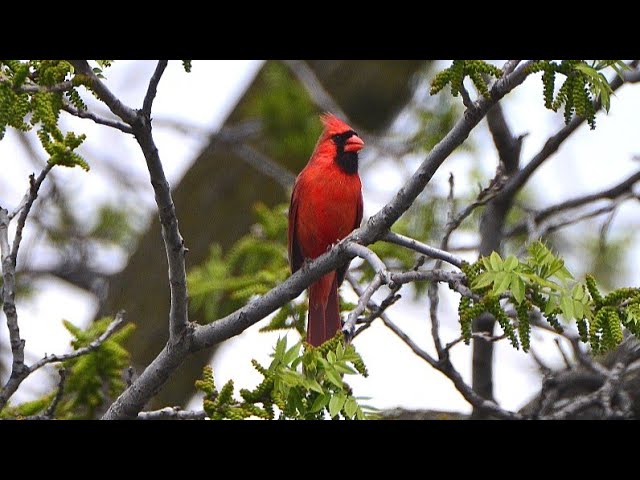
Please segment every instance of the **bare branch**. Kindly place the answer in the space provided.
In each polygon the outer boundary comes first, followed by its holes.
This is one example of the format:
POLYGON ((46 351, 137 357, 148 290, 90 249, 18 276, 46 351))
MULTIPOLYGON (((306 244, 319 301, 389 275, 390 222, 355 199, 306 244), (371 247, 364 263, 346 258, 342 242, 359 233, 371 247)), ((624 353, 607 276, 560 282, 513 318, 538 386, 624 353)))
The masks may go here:
MULTIPOLYGON (((70 90, 74 87, 73 83, 70 81, 65 81, 52 85, 38 85, 30 83, 25 84, 14 90, 18 93, 26 93, 30 94, 42 92, 53 93, 62 92, 70 90)), ((0 76, 0 83, 5 83, 9 81, 4 76, 0 76)), ((28 78, 26 82, 29 82, 28 78)))
POLYGON ((155 70, 151 78, 143 103, 142 114, 149 118, 151 117, 151 111, 153 102, 155 98, 157 92, 157 88, 161 78, 168 64, 168 60, 159 60, 155 70))
MULTIPOLYGON (((93 72, 86 61, 70 61, 76 70, 89 79, 90 85, 99 98, 108 106, 112 113, 118 116, 131 126, 135 137, 141 148, 145 158, 159 213, 163 240, 167 257, 171 302, 169 318, 170 336, 170 343, 178 343, 187 330, 188 321, 186 273, 184 256, 187 250, 178 227, 178 222, 170 188, 152 135, 150 115, 136 111, 124 105, 93 72)), ((150 108, 160 79, 166 65, 164 61, 160 61, 152 78, 145 99, 145 104, 150 108)))
POLYGON ((202 420, 207 419, 207 415, 203 410, 195 411, 183 410, 179 407, 166 407, 162 409, 154 411, 140 412, 137 418, 140 420, 202 420))
MULTIPOLYGON (((551 206, 534 213, 531 221, 535 223, 539 224, 551 216, 573 209, 578 208, 597 201, 606 199, 615 200, 622 196, 631 192, 634 186, 640 179, 640 170, 616 185, 601 191, 577 197, 551 206)), ((527 232, 528 227, 527 222, 521 222, 510 229, 504 236, 515 236, 527 232)))
POLYGON ((138 121, 138 116, 135 110, 123 104, 106 86, 95 74, 86 60, 71 60, 70 62, 78 73, 86 77, 89 81, 90 86, 98 96, 110 109, 113 113, 132 126, 138 121))
POLYGON ((67 354, 51 355, 43 357, 35 363, 29 368, 29 374, 37 370, 47 364, 61 362, 80 357, 97 349, 118 330, 124 325, 126 312, 124 310, 120 310, 106 329, 101 335, 86 346, 67 354))
MULTIPOLYGON (((506 338, 506 334, 498 335, 500 336, 489 335, 483 332, 475 332, 471 334, 471 338, 475 338, 484 340, 490 342, 494 342, 499 341, 506 338)), ((464 341, 464 336, 460 336, 450 342, 448 342, 444 348, 445 352, 450 350, 450 349, 464 341)))
POLYGON ((522 415, 505 410, 499 407, 495 402, 482 398, 471 389, 464 381, 460 375, 447 358, 441 359, 437 361, 421 348, 407 335, 401 329, 384 317, 380 316, 387 327, 409 346, 413 352, 428 363, 434 368, 446 375, 454 384, 456 388, 471 405, 478 409, 492 414, 499 418, 506 419, 524 419, 522 415))
POLYGON ((13 241, 11 253, 13 268, 15 269, 18 251, 22 238, 22 232, 34 201, 37 199, 39 190, 48 173, 50 172, 54 165, 48 162, 39 175, 36 180, 33 174, 30 177, 30 188, 25 198, 24 207, 20 210, 20 214, 18 218, 15 236, 13 241))
POLYGON ((373 294, 384 284, 388 284, 388 273, 385 264, 373 251, 361 245, 352 243, 347 246, 347 250, 355 256, 359 256, 369 263, 376 273, 373 279, 361 295, 357 305, 350 313, 346 322, 342 330, 348 341, 354 337, 355 325, 359 315, 363 313, 373 294))
POLYGON ((0 208, 0 256, 2 264, 2 275, 3 281, 2 292, 3 310, 7 320, 12 356, 12 366, 10 378, 0 391, 0 410, 6 403, 29 373, 29 369, 24 365, 24 351, 25 341, 21 338, 15 301, 16 283, 15 277, 17 256, 19 247, 22 240, 22 232, 32 206, 38 195, 39 189, 53 165, 47 164, 36 180, 32 174, 30 178, 30 187, 25 200, 20 203, 24 206, 15 212, 19 212, 15 236, 11 248, 9 246, 8 231, 10 219, 7 210, 0 208))
POLYGON ((466 88, 463 83, 461 83, 460 88, 460 92, 462 97, 463 103, 464 106, 468 109, 474 109, 475 107, 466 88))
POLYGON ((502 66, 503 75, 507 75, 511 73, 518 65, 522 60, 509 60, 502 66))
POLYGON ((417 252, 428 256, 429 257, 442 260, 459 268, 462 266, 462 259, 444 250, 429 246, 411 238, 389 231, 381 239, 384 241, 406 247, 417 252))
POLYGON ((44 418, 50 419, 54 417, 56 409, 62 398, 64 394, 64 389, 66 378, 66 369, 61 367, 58 371, 59 377, 58 389, 51 404, 47 408, 43 414, 44 418))
POLYGON ((132 134, 133 132, 132 128, 124 123, 118 121, 105 118, 86 110, 77 109, 77 108, 67 102, 63 104, 62 110, 78 118, 89 119, 95 122, 95 123, 111 127, 119 130, 127 134, 132 134))
POLYGON ((593 405, 598 404, 603 408, 605 418, 627 418, 631 412, 629 406, 625 409, 618 410, 612 407, 613 398, 618 394, 618 390, 627 366, 623 363, 617 363, 613 369, 607 372, 607 378, 601 387, 597 390, 585 395, 581 395, 569 401, 566 405, 552 413, 541 418, 556 420, 568 418, 593 405))

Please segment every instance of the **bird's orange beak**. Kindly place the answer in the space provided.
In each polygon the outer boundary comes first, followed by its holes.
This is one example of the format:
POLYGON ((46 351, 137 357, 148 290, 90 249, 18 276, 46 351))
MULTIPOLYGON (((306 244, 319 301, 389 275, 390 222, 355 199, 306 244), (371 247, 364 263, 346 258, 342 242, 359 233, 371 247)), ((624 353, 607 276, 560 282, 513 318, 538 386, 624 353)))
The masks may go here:
POLYGON ((352 135, 346 142, 344 148, 344 152, 357 152, 364 147, 364 143, 362 139, 356 135, 352 135))

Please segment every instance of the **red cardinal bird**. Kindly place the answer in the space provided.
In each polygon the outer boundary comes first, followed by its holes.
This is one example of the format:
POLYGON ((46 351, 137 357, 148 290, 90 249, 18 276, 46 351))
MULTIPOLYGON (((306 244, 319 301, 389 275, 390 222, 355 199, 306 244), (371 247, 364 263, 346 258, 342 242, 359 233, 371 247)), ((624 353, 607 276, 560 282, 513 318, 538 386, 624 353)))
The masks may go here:
MULTIPOLYGON (((293 274, 301 267, 305 259, 318 257, 360 225, 363 213, 363 204, 360 179, 358 173, 358 152, 365 144, 351 127, 333 115, 328 113, 320 116, 325 127, 308 162, 295 181, 289 211, 288 245, 289 261, 293 274)), ((344 279, 348 264, 323 276, 309 287, 309 319, 307 331, 307 341, 316 347, 334 336, 341 327, 337 289, 344 279)))

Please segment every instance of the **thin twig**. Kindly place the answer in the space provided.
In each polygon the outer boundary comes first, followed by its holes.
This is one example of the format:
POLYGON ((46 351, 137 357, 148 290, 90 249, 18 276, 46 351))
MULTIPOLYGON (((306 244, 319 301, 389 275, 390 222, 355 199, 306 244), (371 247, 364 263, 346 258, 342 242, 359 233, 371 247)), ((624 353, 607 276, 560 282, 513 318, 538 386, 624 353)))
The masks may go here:
POLYGON ((30 177, 30 186, 27 199, 24 203, 24 207, 20 210, 20 214, 18 218, 16 230, 12 246, 11 255, 14 269, 15 268, 18 251, 22 238, 22 233, 28 216, 31 210, 33 204, 37 198, 39 190, 46 177, 53 167, 54 165, 50 163, 47 163, 36 180, 32 174, 30 177))
POLYGON ((563 359, 566 368, 572 370, 573 366, 568 357, 561 344, 560 339, 556 338, 554 338, 554 342, 563 359))
POLYGON ((551 216, 601 200, 609 199, 610 200, 615 200, 622 196, 631 192, 634 185, 640 181, 640 170, 614 186, 601 191, 581 196, 567 200, 543 209, 533 214, 532 219, 527 222, 520 222, 505 233, 505 236, 511 237, 525 233, 528 228, 528 224, 532 221, 536 224, 540 224, 551 216))
POLYGON ((381 317, 385 325, 411 348, 413 352, 443 374, 453 382, 456 388, 471 405, 478 409, 492 414, 499 418, 506 419, 525 419, 522 415, 502 409, 495 402, 482 398, 471 389, 464 381, 461 376, 446 357, 438 361, 417 345, 411 338, 392 322, 384 317, 381 317))
POLYGON ((149 118, 151 117, 151 111, 153 102, 155 98, 157 92, 157 88, 161 78, 168 64, 168 60, 159 60, 155 70, 150 80, 146 94, 144 98, 142 110, 142 114, 149 118))
POLYGON ((345 336, 349 341, 354 337, 355 325, 359 315, 363 313, 373 294, 383 285, 388 283, 388 274, 385 263, 371 250, 359 244, 352 243, 346 248, 349 252, 362 258, 369 263, 376 273, 371 281, 360 297, 357 305, 350 313, 342 329, 345 336))
POLYGON ((47 364, 61 362, 77 358, 93 351, 98 348, 118 330, 124 325, 126 312, 124 310, 120 310, 116 315, 112 321, 101 335, 86 346, 78 349, 70 353, 64 354, 56 354, 45 356, 32 365, 29 369, 30 373, 35 371, 47 364))
POLYGON ((78 109, 72 105, 65 102, 62 107, 62 110, 78 118, 89 119, 98 124, 114 128, 128 134, 133 134, 133 129, 125 123, 115 120, 105 118, 86 110, 78 109))
POLYGON ((382 238, 383 241, 396 244, 413 250, 432 258, 439 259, 444 261, 459 268, 461 267, 463 262, 462 259, 448 252, 425 244, 413 239, 397 233, 389 231, 382 238))
POLYGON ((64 389, 66 378, 66 369, 61 367, 58 371, 59 377, 58 389, 53 400, 44 413, 44 418, 53 418, 55 414, 55 411, 62 398, 64 394, 64 389))
MULTIPOLYGON (((484 332, 475 332, 471 334, 471 338, 480 339, 490 342, 494 342, 502 340, 506 338, 506 334, 504 334, 497 336, 487 334, 484 332)), ((448 351, 455 346, 459 344, 465 340, 464 336, 460 336, 455 339, 447 343, 444 348, 444 351, 448 351)))

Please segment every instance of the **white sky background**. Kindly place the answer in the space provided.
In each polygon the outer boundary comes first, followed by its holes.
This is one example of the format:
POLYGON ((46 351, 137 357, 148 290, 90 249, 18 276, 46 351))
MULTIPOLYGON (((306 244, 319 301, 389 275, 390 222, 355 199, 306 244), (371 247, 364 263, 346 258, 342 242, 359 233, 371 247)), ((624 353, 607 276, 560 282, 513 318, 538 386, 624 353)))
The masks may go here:
MULTIPOLYGON (((637 111, 640 104, 640 89, 625 85, 612 99, 610 115, 598 114, 595 132, 583 125, 534 176, 531 183, 543 194, 540 207, 607 187, 620 181, 640 166, 631 158, 640 152, 637 111)), ((372 397, 368 403, 377 407, 434 408, 445 410, 471 411, 469 406, 448 379, 413 354, 408 347, 378 322, 355 340, 369 370, 369 378, 349 378, 356 395, 372 397)), ((194 61, 191 74, 185 73, 179 61, 170 62, 160 84, 152 117, 182 120, 207 132, 219 128, 262 63, 258 61, 194 61)), ((141 188, 132 193, 153 216, 154 201, 144 160, 135 141, 117 131, 63 114, 67 126, 89 137, 81 149, 92 168, 89 174, 77 169, 54 168, 59 183, 76 191, 77 208, 88 222, 93 218, 95 205, 106 200, 117 202, 119 193, 109 188, 110 178, 100 161, 114 162, 141 188)), ((70 337, 61 325, 62 318, 84 326, 93 318, 96 305, 90 296, 60 281, 41 281, 33 302, 17 302, 21 332, 27 343, 27 362, 45 354, 68 350, 70 337)), ((502 102, 509 125, 515 134, 527 132, 521 159, 526 163, 563 124, 562 115, 545 110, 542 101, 542 86, 538 74, 521 85, 502 102)), ((252 357, 265 364, 279 333, 258 333, 266 319, 222 345, 212 364, 218 385, 233 377, 237 387, 252 387, 260 378, 249 363, 252 357)), ((497 342, 494 383, 497 400, 507 409, 519 409, 539 388, 540 383, 532 357, 514 349, 506 342, 497 342)), ((0 144, 0 158, 5 166, 0 183, 0 201, 5 209, 17 206, 28 184, 27 176, 36 169, 11 130, 0 144)), ((477 146, 475 153, 459 152, 447 160, 431 182, 446 190, 449 171, 455 174, 457 194, 476 186, 463 184, 470 164, 475 161, 490 175, 495 169, 496 154, 484 121, 471 134, 477 146)), ((175 185, 207 141, 204 135, 186 135, 156 124, 154 134, 169 181, 175 185)), ((106 72, 108 86, 129 106, 139 107, 156 62, 117 61, 106 72)), ((402 178, 393 165, 380 164, 362 173, 366 216, 372 215, 394 195, 402 178)), ((427 302, 415 303, 406 292, 403 299, 389 311, 390 317, 422 347, 432 352, 427 302)), ((441 286, 440 315, 444 342, 459 336, 456 296, 441 286)), ((533 334, 532 347, 553 366, 562 362, 551 335, 533 334)), ((13 398, 19 402, 50 388, 46 375, 33 375, 13 398)), ((629 202, 615 217, 611 231, 639 224, 637 206, 629 202)), ((471 348, 462 345, 452 350, 453 362, 466 380, 470 381, 471 348)), ((95 260, 115 271, 123 267, 126 259, 114 252, 105 252, 95 260)), ((631 268, 620 284, 639 285, 640 273, 631 268)), ((582 228, 598 229, 602 220, 593 221, 574 229, 578 236, 582 228)), ((51 261, 46 251, 41 248, 24 250, 38 251, 37 262, 51 261)), ((628 263, 638 265, 640 250, 634 245, 628 263)), ((571 271, 578 271, 581 259, 568 257, 567 262, 571 271)), ((27 222, 25 245, 37 245, 39 240, 30 236, 27 222)), ((1 327, 0 340, 8 347, 6 328, 1 327)), ((297 334, 290 334, 291 343, 297 340, 297 334)))

